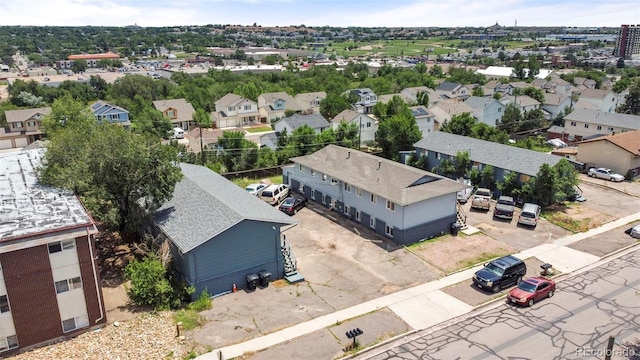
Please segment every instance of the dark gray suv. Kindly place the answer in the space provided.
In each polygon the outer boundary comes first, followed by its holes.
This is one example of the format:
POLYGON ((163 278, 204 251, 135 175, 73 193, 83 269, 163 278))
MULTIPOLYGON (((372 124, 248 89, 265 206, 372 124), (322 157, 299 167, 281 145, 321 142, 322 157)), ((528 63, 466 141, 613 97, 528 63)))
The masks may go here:
POLYGON ((490 290, 494 293, 497 293, 506 287, 513 285, 519 284, 526 273, 526 264, 520 259, 514 256, 510 255, 494 260, 484 266, 485 267, 474 274, 473 281, 474 285, 484 289, 490 290))

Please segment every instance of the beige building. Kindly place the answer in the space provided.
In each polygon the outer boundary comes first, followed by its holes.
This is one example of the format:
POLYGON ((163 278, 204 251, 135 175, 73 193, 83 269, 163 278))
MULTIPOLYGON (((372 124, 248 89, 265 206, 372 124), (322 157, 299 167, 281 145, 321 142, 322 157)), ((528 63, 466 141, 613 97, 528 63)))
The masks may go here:
POLYGON ((196 126, 193 117, 194 113, 196 112, 193 106, 181 97, 180 99, 173 99, 153 101, 154 108, 163 113, 163 115, 170 119, 174 127, 179 127, 186 131, 190 130, 196 126))
POLYGON ((640 131, 632 131, 583 141, 578 144, 578 148, 577 161, 585 163, 589 167, 602 167, 609 168, 616 172, 625 176, 630 172, 636 178, 640 173, 640 131))
POLYGON ((40 129, 42 119, 51 112, 51 107, 43 107, 41 108, 15 110, 7 110, 5 113, 7 123, 7 127, 0 127, 0 149, 22 148, 36 141, 41 139, 44 133, 40 129))

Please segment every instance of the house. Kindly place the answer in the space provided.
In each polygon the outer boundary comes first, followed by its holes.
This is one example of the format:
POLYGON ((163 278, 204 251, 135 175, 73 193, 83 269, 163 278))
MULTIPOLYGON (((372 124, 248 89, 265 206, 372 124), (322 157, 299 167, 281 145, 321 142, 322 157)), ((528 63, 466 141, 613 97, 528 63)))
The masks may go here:
POLYGON ((434 114, 424 106, 420 105, 419 106, 415 106, 408 108, 411 110, 412 114, 416 120, 418 127, 423 135, 426 133, 439 130, 439 125, 434 114))
POLYGON ((541 165, 546 164, 553 166, 560 161, 562 157, 508 145, 438 131, 426 134, 423 138, 414 145, 417 156, 426 156, 429 168, 438 167, 443 160, 455 157, 457 153, 467 152, 471 161, 471 167, 481 171, 487 166, 493 166, 495 181, 502 181, 507 174, 515 172, 519 181, 523 183, 536 176, 541 165))
POLYGON ((258 96, 258 106, 260 114, 261 122, 270 123, 284 117, 286 110, 297 112, 301 112, 302 108, 298 102, 291 96, 285 92, 275 92, 273 93, 264 93, 258 96))
POLYGON ((378 101, 379 103, 388 104, 395 96, 399 96, 406 104, 406 100, 402 97, 400 93, 393 93, 395 94, 390 94, 378 95, 378 101))
POLYGON ((281 240, 283 227, 297 224, 295 220, 206 167, 196 165, 180 163, 184 178, 175 185, 173 197, 158 210, 154 219, 160 234, 169 240, 172 255, 178 271, 184 280, 195 288, 194 299, 205 289, 212 295, 220 295, 231 291, 235 286, 240 289, 247 288, 247 275, 267 271, 271 273, 271 280, 284 278, 285 274, 285 264, 292 260, 282 253, 283 248, 290 250, 281 240))
POLYGON ((521 113, 524 114, 533 110, 537 109, 541 107, 541 103, 534 99, 526 95, 522 95, 514 96, 509 95, 502 98, 498 101, 506 107, 507 104, 515 104, 519 108, 521 113))
POLYGON ((16 151, 0 154, 0 192, 2 199, 0 210, 0 356, 18 350, 23 350, 76 336, 81 333, 103 326, 107 321, 100 284, 100 279, 94 235, 98 232, 93 220, 87 213, 77 197, 71 193, 39 184, 36 175, 37 168, 41 163, 44 151, 40 149, 16 151))
POLYGON ((51 107, 44 107, 40 108, 15 110, 6 110, 5 115, 7 127, 0 127, 0 149, 22 148, 36 141, 41 139, 44 134, 40 128, 41 120, 51 112, 51 107))
POLYGON ((298 103, 302 111, 309 113, 319 113, 320 109, 320 105, 321 101, 325 99, 327 95, 325 92, 313 92, 309 93, 301 93, 295 96, 294 98, 298 103))
POLYGON ((330 128, 331 124, 320 114, 311 114, 307 115, 297 114, 290 115, 292 116, 282 118, 273 124, 276 133, 281 133, 286 130, 287 134, 291 135, 296 128, 306 125, 312 128, 317 133, 319 133, 326 129, 330 128))
POLYGON ((444 100, 439 102, 428 110, 436 116, 436 120, 439 124, 443 124, 448 121, 454 116, 459 115, 466 113, 472 114, 474 109, 469 106, 463 102, 454 100, 444 100))
POLYGON ((183 98, 177 99, 158 100, 152 102, 154 108, 159 111, 162 112, 165 117, 169 118, 174 127, 182 128, 183 130, 188 131, 195 127, 196 125, 193 119, 193 116, 196 111, 192 105, 183 98))
POLYGON ((223 136, 224 132, 229 131, 234 131, 241 132, 242 130, 238 128, 226 128, 224 131, 217 128, 202 128, 194 127, 186 133, 186 141, 189 150, 198 153, 203 149, 205 150, 218 149, 222 149, 218 145, 219 138, 223 136))
POLYGON ((544 101, 542 104, 541 108, 549 114, 550 118, 554 119, 556 118, 567 109, 571 108, 572 104, 572 100, 570 96, 563 95, 562 93, 543 93, 544 97, 544 101))
POLYGON ((375 134, 378 128, 378 121, 374 118, 370 116, 350 109, 346 109, 335 116, 331 121, 334 131, 339 128, 340 123, 344 122, 357 124, 360 130, 359 135, 361 145, 375 141, 375 134))
POLYGON ((547 131, 551 138, 559 138, 565 141, 571 142, 585 140, 593 137, 631 131, 640 130, 640 116, 636 115, 614 113, 576 108, 573 112, 564 117, 564 127, 556 127, 547 131))
POLYGON ((238 127, 256 124, 259 122, 260 116, 257 103, 256 102, 235 94, 229 93, 222 97, 222 98, 215 102, 215 111, 212 116, 215 123, 215 127, 219 128, 238 127))
POLYGON ((469 96, 469 92, 467 88, 461 84, 453 82, 444 81, 438 85, 436 89, 436 93, 442 98, 447 99, 456 99, 461 101, 465 99, 469 96))
POLYGON ((480 97, 472 96, 466 99, 464 103, 473 109, 472 116, 479 122, 495 127, 502 118, 504 114, 505 105, 491 97, 480 97))
MULTIPOLYGON (((592 89, 587 89, 580 92, 579 100, 578 104, 584 101, 593 105, 600 111, 609 112, 614 112, 618 104, 618 99, 614 92, 610 90, 592 89)), ((576 105, 577 108, 580 105, 576 105)))
POLYGON ((131 126, 131 122, 129 120, 129 112, 121 107, 110 104, 104 101, 97 101, 89 108, 98 122, 101 123, 104 121, 111 123, 122 125, 128 128, 131 126))
POLYGON ((426 171, 356 150, 333 145, 328 145, 322 149, 308 155, 290 159, 294 164, 283 168, 283 177, 291 189, 349 219, 368 227, 398 244, 409 244, 448 232, 452 224, 457 221, 456 195, 465 185, 426 171))
POLYGON ((421 86, 419 87, 413 87, 405 88, 401 90, 400 95, 405 101, 410 104, 414 104, 418 103, 418 96, 424 93, 428 96, 429 101, 427 107, 428 108, 438 103, 441 99, 436 91, 426 86, 421 86))
POLYGON ((274 132, 269 132, 264 134, 259 137, 259 144, 260 148, 265 147, 269 148, 273 150, 277 150, 278 148, 278 138, 276 133, 274 132))
POLYGON ((626 132, 613 134, 582 141, 577 144, 578 147, 577 160, 586 164, 590 167, 604 167, 612 169, 613 171, 626 176, 630 174, 634 177, 640 176, 640 130, 626 132))
POLYGON ((361 88, 348 91, 352 94, 357 98, 356 102, 352 105, 352 109, 360 113, 369 114, 372 112, 373 108, 378 101, 378 97, 371 89, 367 88, 361 88))

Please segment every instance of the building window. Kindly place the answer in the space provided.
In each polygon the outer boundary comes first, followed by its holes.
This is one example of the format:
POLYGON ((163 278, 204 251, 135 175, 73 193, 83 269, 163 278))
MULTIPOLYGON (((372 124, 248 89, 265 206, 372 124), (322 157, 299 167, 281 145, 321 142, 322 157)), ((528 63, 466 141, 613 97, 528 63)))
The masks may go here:
POLYGON ((585 122, 584 127, 585 128, 589 128, 589 124, 586 124, 585 122))
POLYGON ((7 295, 3 295, 1 296, 0 297, 0 313, 2 313, 9 312, 10 310, 9 306, 8 299, 7 295))
POLYGON ((327 175, 326 174, 322 174, 322 181, 326 181, 327 179, 327 175))
POLYGON ((110 117, 111 120, 119 120, 120 118, 120 114, 111 114, 110 117))
POLYGON ((576 122, 575 121, 571 121, 570 124, 572 126, 576 126, 576 122))
POLYGON ((612 127, 608 127, 608 132, 613 132, 614 130, 614 128, 612 127))
POLYGON ((338 185, 338 180, 332 177, 331 181, 331 185, 338 185))
POLYGON ((244 110, 251 110, 251 105, 250 104, 248 105, 244 105, 244 110))
POLYGON ((326 205, 327 203, 326 195, 323 194, 322 197, 322 204, 326 205))
POLYGON ((12 123, 12 128, 17 129, 21 128, 23 127, 23 123, 21 122, 14 122, 16 123, 12 123))
POLYGON ((304 194, 305 190, 305 186, 301 184, 299 187, 298 191, 303 194, 304 194))
POLYGON ((168 112, 166 113, 169 118, 175 118, 175 112, 172 110, 168 110, 170 111, 166 111, 168 112))
POLYGON ((346 215, 350 215, 351 214, 351 210, 350 206, 346 205, 344 207, 344 212, 346 215))
POLYGON ((436 159, 441 160, 441 154, 440 153, 436 153, 436 159))
POLYGON ((375 229, 376 225, 376 219, 373 217, 371 217, 370 220, 370 227, 375 229))
POLYGON ((27 126, 29 127, 33 127, 37 126, 37 122, 35 121, 29 121, 28 123, 27 121, 27 126))
POLYGON ((355 215, 355 220, 359 222, 361 222, 361 212, 358 210, 356 210, 355 215))
POLYGON ((18 347, 17 335, 14 335, 6 337, 6 340, 1 338, 0 339, 0 351, 1 351, 18 347))
POLYGON ((312 169, 310 170, 311 176, 315 177, 316 172, 314 171, 316 170, 312 169))
POLYGON ((229 107, 228 108, 229 113, 230 112, 235 111, 235 107, 233 106, 229 107))
POLYGON ((76 277, 74 278, 68 279, 60 281, 55 282, 56 293, 61 293, 69 291, 74 289, 78 289, 82 288, 82 284, 81 279, 80 277, 76 277))
POLYGON ((351 192, 351 184, 350 184, 346 182, 342 183, 344 184, 344 190, 348 192, 351 192))
POLYGON ((395 205, 394 202, 387 200, 386 203, 386 208, 392 211, 396 210, 395 209, 395 205))
POLYGON ((394 228, 392 226, 386 225, 385 228, 385 234, 391 237, 393 237, 393 232, 394 228))
POLYGON ((598 125, 597 128, 597 130, 602 130, 602 126, 600 125, 598 125))
POLYGON ((367 128, 370 128, 371 126, 371 122, 367 122, 366 125, 367 128))
POLYGON ((315 189, 311 189, 311 193, 310 195, 311 199, 315 200, 316 199, 315 194, 315 189))
POLYGON ((62 321, 63 331, 65 333, 73 330, 85 327, 89 325, 88 317, 85 315, 86 316, 81 316, 65 320, 62 321))
POLYGON ((304 172, 304 169, 302 164, 299 164, 298 166, 299 172, 304 172))
POLYGON ((67 240, 50 243, 48 245, 49 252, 50 254, 60 252, 64 250, 67 250, 75 248, 75 240, 71 239, 73 240, 67 240))
POLYGON ((358 187, 355 188, 356 196, 361 197, 362 197, 362 189, 358 187))
POLYGON ((375 194, 371 194, 370 197, 370 201, 373 203, 377 203, 377 195, 375 194))

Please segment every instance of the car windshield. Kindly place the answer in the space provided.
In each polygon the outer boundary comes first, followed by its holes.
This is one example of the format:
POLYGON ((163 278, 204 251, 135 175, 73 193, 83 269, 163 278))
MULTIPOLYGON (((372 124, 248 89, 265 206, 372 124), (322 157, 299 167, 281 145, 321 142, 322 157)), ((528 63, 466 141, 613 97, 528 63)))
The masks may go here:
POLYGON ((499 199, 498 202, 499 204, 508 205, 512 205, 514 204, 513 201, 503 199, 499 199))
POLYGON ((523 212, 520 214, 524 217, 531 218, 535 218, 535 215, 531 213, 525 212, 523 212))
POLYGON ((526 281, 522 281, 518 286, 518 289, 531 293, 535 292, 536 286, 536 285, 526 281))
POLYGON ((255 190, 256 188, 251 187, 247 187, 245 190, 249 192, 251 192, 255 190))
POLYGON ((289 206, 293 205, 294 201, 295 200, 291 198, 287 198, 287 200, 286 198, 282 204, 284 206, 289 206))
POLYGON ((495 275, 502 276, 502 275, 504 271, 503 269, 497 266, 492 263, 490 263, 484 268, 487 270, 495 274, 495 275))

